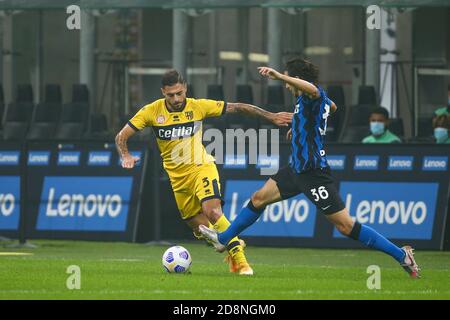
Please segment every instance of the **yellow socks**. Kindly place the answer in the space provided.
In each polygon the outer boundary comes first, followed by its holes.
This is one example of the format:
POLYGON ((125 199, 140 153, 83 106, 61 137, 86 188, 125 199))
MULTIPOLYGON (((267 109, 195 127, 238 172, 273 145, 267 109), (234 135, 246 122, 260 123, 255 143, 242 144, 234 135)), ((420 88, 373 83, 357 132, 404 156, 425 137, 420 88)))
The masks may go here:
MULTIPOLYGON (((238 237, 233 237, 227 245, 227 249, 230 255, 235 262, 235 263, 240 264, 247 263, 246 257, 245 257, 243 248, 240 242, 238 237)), ((219 232, 223 232, 224 231, 229 227, 230 223, 226 217, 226 216, 222 214, 221 216, 216 222, 213 226, 213 228, 219 232)))

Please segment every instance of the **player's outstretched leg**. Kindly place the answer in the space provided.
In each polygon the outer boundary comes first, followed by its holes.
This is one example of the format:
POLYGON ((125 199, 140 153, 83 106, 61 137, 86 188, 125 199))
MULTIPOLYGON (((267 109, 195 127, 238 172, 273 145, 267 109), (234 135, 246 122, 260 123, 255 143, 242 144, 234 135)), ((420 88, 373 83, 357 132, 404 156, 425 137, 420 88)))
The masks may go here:
MULTIPOLYGON (((225 261, 228 262, 230 268, 230 272, 238 273, 241 275, 253 275, 253 271, 248 262, 247 261, 244 251, 245 243, 237 237, 234 237, 228 241, 225 249, 228 251, 228 255, 226 256, 225 261)), ((230 223, 226 217, 222 213, 220 217, 213 225, 213 227, 216 232, 220 232, 225 230, 229 227, 230 223)))
POLYGON ((327 215, 327 217, 336 227, 342 234, 360 242, 369 247, 386 253, 388 254, 398 261, 405 271, 413 278, 421 278, 419 273, 420 269, 415 261, 413 254, 413 250, 410 246, 398 247, 382 235, 370 227, 353 221, 348 213, 347 209, 345 209, 333 214, 327 215))
MULTIPOLYGON (((229 264, 231 272, 235 272, 241 275, 252 275, 253 271, 248 262, 244 253, 244 243, 238 238, 235 236, 228 240, 223 246, 219 247, 213 242, 217 250, 221 252, 227 250, 229 255, 226 260, 229 264)), ((220 199, 210 199, 202 203, 202 212, 206 215, 213 225, 213 228, 209 229, 217 232, 222 232, 230 226, 230 223, 227 218, 223 215, 221 207, 220 199)), ((201 231, 199 225, 199 231, 201 231)), ((208 239, 210 238, 206 237, 204 238, 208 239)))
POLYGON ((257 220, 268 204, 281 200, 281 197, 276 183, 273 179, 269 179, 261 189, 254 193, 246 207, 242 208, 240 212, 232 224, 221 230, 209 228, 205 225, 200 225, 199 230, 205 238, 209 239, 214 245, 217 250, 223 250, 227 244, 244 230, 251 225, 257 220))
POLYGON ((206 238, 210 239, 216 248, 217 249, 223 248, 225 244, 229 242, 230 239, 238 235, 247 228, 257 221, 267 205, 281 200, 281 196, 276 182, 271 178, 266 181, 264 186, 253 194, 246 207, 243 207, 232 223, 227 229, 220 233, 210 229, 205 226, 200 226, 199 230, 206 238))
POLYGON ((259 210, 255 208, 251 200, 250 200, 247 206, 241 209, 241 210, 232 224, 221 232, 220 230, 214 229, 209 228, 204 225, 199 225, 199 230, 205 238, 209 239, 213 244, 217 251, 222 251, 226 246, 225 244, 230 242, 232 238, 233 238, 255 222, 259 217, 263 210, 259 210))
MULTIPOLYGON (((243 275, 252 275, 253 271, 247 261, 244 253, 244 249, 246 245, 244 241, 236 237, 231 240, 228 246, 224 246, 219 250, 215 249, 220 252, 225 252, 228 248, 228 253, 226 256, 225 261, 229 264, 230 272, 234 272, 243 275)), ((207 230, 214 230, 215 233, 215 228, 223 228, 223 226, 229 224, 228 220, 219 219, 215 225, 210 223, 207 216, 202 213, 200 213, 186 220, 187 224, 192 228, 194 237, 199 240, 204 240, 213 245, 214 245, 213 241, 206 237, 199 231, 199 226, 208 225, 210 229, 207 230)))

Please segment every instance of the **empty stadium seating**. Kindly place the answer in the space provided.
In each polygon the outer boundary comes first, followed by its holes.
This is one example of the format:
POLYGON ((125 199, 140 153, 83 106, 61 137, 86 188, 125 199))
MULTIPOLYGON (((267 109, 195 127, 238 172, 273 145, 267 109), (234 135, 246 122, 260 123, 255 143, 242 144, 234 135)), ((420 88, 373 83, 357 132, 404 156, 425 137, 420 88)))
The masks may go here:
POLYGON ((31 85, 26 84, 24 85, 18 85, 16 92, 16 102, 10 103, 7 107, 5 114, 3 133, 3 138, 6 140, 21 140, 25 139, 31 119, 34 106, 33 101, 33 94, 31 85))
POLYGON ((44 102, 40 103, 35 107, 32 118, 30 127, 28 133, 27 138, 31 140, 42 139, 52 139, 54 136, 61 112, 61 104, 62 100, 61 93, 61 89, 59 85, 50 85, 46 85, 45 92, 44 102))
POLYGON ((342 129, 346 111, 346 106, 344 92, 342 86, 337 85, 335 86, 329 86, 327 90, 327 94, 330 99, 335 103, 337 107, 337 111, 330 116, 327 121, 327 132, 326 130, 327 137, 327 141, 338 141, 342 129))

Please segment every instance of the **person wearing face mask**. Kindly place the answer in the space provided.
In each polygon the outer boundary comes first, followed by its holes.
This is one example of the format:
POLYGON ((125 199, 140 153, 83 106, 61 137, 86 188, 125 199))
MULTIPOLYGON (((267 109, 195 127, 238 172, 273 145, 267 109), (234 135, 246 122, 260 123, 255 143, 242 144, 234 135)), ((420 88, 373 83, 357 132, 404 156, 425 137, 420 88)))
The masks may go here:
POLYGON ((444 114, 437 117, 433 120, 433 126, 435 142, 439 144, 445 144, 450 143, 450 139, 448 134, 448 130, 450 126, 450 116, 444 114))
POLYGON ((362 143, 400 143, 401 139, 397 136, 388 130, 389 116, 388 110, 382 107, 378 107, 371 112, 369 119, 371 135, 366 137, 362 141, 362 143))

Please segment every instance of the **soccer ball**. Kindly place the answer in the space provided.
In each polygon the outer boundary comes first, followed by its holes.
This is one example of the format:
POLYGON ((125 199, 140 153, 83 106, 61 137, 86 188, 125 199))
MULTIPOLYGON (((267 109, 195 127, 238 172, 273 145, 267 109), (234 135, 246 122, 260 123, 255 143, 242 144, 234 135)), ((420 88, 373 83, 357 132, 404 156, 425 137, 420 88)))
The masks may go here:
POLYGON ((173 246, 166 250, 162 258, 162 263, 167 272, 172 273, 184 273, 188 271, 191 265, 192 261, 191 256, 187 249, 181 246, 173 246))

